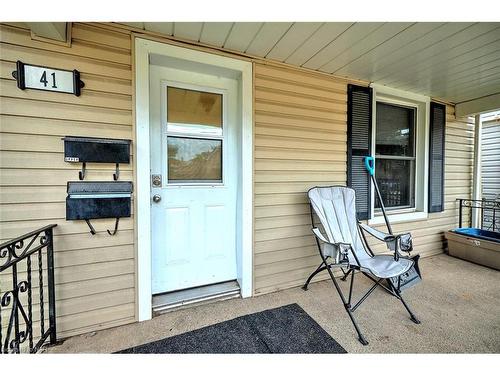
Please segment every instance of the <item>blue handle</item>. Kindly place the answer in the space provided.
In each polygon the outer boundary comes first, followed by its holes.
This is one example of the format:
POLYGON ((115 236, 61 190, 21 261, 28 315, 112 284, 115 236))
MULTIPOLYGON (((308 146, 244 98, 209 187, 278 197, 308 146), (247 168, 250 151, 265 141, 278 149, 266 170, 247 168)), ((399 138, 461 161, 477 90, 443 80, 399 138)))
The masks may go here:
POLYGON ((374 157, 368 156, 367 155, 364 159, 366 170, 367 168, 368 173, 372 176, 374 175, 374 169, 375 171, 374 162, 374 157))

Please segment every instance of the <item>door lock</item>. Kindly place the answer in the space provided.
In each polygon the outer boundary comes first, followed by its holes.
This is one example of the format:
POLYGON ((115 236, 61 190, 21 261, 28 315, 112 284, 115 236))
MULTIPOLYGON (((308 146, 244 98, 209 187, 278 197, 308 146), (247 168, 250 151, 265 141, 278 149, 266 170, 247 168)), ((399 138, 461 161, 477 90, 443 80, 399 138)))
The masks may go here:
POLYGON ((153 174, 151 177, 152 181, 152 185, 155 187, 161 187, 162 182, 162 178, 161 174, 153 174))
POLYGON ((157 194, 156 193, 153 197, 153 202, 158 203, 161 201, 161 196, 157 194))

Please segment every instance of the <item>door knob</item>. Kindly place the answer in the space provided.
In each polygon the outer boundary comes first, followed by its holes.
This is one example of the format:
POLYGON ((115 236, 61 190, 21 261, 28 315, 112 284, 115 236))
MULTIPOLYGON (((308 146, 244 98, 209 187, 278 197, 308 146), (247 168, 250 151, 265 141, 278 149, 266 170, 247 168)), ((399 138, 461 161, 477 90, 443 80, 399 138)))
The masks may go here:
POLYGON ((161 201, 161 196, 157 194, 156 193, 153 197, 153 202, 157 203, 161 201))

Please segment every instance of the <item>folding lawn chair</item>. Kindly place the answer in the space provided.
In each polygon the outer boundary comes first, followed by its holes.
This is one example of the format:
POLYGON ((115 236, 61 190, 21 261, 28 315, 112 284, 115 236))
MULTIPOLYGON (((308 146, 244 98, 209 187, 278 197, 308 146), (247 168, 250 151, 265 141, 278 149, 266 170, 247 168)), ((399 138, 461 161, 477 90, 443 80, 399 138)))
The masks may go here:
POLYGON ((353 189, 341 186, 315 187, 308 191, 311 208, 312 231, 315 235, 319 251, 322 261, 318 268, 309 276, 303 288, 305 291, 313 277, 322 271, 327 270, 350 318, 357 332, 360 342, 364 345, 369 344, 363 336, 353 316, 354 312, 378 286, 382 288, 401 301, 408 312, 412 321, 417 324, 421 323, 408 306, 401 295, 401 280, 408 280, 409 274, 415 273, 416 260, 401 255, 400 251, 409 253, 412 249, 412 241, 410 233, 395 235, 385 233, 359 222, 356 217, 355 200, 355 193, 353 189), (351 301, 355 271, 359 271, 375 283, 357 303, 351 306, 351 301), (384 242, 395 255, 374 255, 367 242, 364 231, 384 242), (351 274, 348 299, 345 297, 334 276, 332 270, 336 267, 340 268, 344 275, 341 279, 345 281, 348 275, 351 274), (313 211, 321 221, 322 231, 315 225, 313 211), (387 280, 387 286, 380 282, 387 280))

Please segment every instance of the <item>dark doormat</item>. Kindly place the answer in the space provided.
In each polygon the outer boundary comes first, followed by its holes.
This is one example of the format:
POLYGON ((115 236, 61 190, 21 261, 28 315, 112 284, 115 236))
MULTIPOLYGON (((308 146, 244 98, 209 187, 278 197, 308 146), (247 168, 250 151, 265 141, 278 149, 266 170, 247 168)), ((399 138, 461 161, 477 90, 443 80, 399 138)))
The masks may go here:
POLYGON ((338 343, 296 303, 243 316, 186 333, 131 348, 118 352, 126 354, 137 353, 346 353, 345 349, 338 343))

